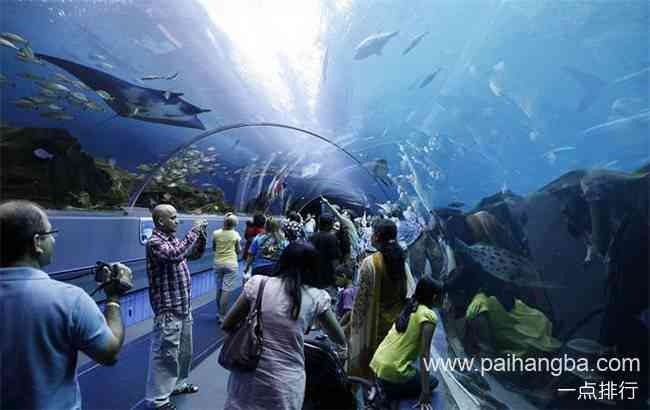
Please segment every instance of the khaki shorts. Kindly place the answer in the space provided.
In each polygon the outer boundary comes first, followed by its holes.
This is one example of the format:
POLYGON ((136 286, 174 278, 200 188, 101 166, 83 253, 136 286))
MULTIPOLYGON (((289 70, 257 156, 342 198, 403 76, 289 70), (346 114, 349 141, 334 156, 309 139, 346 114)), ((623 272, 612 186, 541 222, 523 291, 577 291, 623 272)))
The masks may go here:
POLYGON ((240 284, 238 282, 238 267, 234 265, 215 265, 214 268, 215 272, 216 288, 226 292, 232 291, 238 288, 240 284))

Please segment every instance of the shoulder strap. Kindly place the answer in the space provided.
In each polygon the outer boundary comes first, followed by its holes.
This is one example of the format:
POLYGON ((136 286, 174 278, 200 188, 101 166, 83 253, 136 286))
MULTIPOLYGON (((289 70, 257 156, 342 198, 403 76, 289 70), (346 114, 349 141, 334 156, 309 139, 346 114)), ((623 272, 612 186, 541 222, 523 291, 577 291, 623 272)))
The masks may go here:
POLYGON ((262 280, 259 286, 258 293, 256 297, 256 302, 255 309, 256 309, 258 313, 257 312, 258 316, 260 314, 261 306, 263 296, 264 288, 267 280, 266 278, 262 280))
POLYGON ((255 328, 254 329, 255 334, 261 339, 263 338, 263 327, 262 320, 261 307, 265 285, 268 278, 264 278, 261 282, 259 286, 258 293, 256 299, 255 310, 255 314, 257 319, 255 328))

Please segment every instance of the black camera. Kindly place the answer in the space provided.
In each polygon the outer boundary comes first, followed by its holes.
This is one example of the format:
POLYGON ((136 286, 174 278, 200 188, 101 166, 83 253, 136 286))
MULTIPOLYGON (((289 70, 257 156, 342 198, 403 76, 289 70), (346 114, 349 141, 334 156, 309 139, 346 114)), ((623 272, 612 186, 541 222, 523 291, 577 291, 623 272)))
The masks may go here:
POLYGON ((117 282, 117 288, 120 294, 125 293, 133 287, 133 283, 124 275, 119 275, 119 268, 116 263, 112 265, 98 260, 95 267, 95 281, 103 288, 111 283, 117 282))

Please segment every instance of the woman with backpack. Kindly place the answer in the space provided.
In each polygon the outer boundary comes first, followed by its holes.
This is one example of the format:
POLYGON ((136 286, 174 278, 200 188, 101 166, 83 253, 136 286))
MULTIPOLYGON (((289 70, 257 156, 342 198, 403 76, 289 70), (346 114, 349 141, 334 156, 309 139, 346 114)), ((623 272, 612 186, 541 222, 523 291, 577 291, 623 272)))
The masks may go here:
POLYGON ((280 258, 283 251, 289 243, 285 237, 278 220, 268 217, 265 224, 265 233, 256 236, 251 244, 248 255, 244 272, 245 281, 252 275, 261 275, 272 276, 275 264, 280 258))

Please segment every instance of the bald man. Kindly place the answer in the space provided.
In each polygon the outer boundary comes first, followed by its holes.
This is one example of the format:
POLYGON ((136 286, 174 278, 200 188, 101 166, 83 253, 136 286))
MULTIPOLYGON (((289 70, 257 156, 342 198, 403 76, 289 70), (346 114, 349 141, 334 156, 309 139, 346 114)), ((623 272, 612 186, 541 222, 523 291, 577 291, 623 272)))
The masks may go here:
POLYGON ((192 319, 190 303, 191 295, 191 279, 186 259, 199 259, 205 250, 207 234, 207 219, 194 220, 194 225, 182 240, 175 237, 178 224, 176 209, 170 205, 157 205, 152 213, 155 228, 146 246, 147 269, 150 301, 155 316, 146 389, 146 400, 149 407, 168 410, 176 408, 170 400, 170 395, 193 393, 198 392, 198 386, 187 383, 192 356, 192 319))

